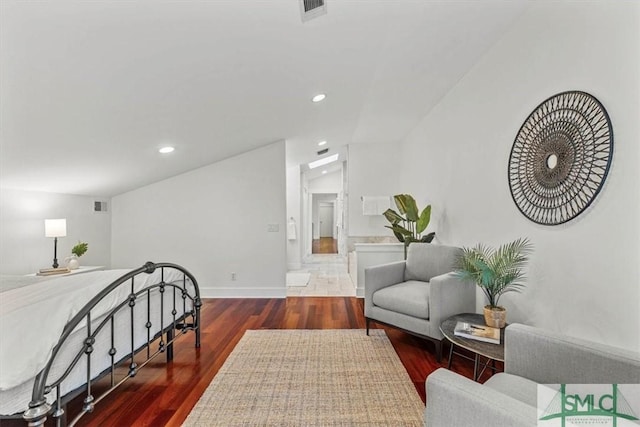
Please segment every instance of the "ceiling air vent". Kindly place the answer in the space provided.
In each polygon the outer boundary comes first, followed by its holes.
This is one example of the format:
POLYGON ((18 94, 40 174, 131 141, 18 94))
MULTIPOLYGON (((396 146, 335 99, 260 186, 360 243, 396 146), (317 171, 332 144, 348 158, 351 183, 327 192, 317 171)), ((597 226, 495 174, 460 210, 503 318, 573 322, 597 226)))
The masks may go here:
POLYGON ((325 14, 327 13, 327 9, 326 0, 300 0, 300 6, 303 23, 304 22, 325 14))
POLYGON ((327 148, 317 151, 317 155, 321 155, 326 154, 329 150, 329 148, 327 148))

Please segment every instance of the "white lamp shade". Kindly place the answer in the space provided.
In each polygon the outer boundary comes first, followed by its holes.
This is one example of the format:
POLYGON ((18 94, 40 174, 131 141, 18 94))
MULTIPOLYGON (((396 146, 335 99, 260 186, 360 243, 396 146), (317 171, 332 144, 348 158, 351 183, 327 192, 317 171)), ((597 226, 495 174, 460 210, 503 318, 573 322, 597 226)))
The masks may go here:
POLYGON ((45 237, 66 237, 66 219, 45 219, 45 237))

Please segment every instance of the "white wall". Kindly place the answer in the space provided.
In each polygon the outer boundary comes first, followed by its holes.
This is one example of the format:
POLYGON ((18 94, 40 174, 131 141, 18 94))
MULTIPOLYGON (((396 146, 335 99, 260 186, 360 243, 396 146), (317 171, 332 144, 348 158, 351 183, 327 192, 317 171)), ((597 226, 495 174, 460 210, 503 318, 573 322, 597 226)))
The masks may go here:
MULTIPOLYGON (((403 148, 404 167, 401 181, 407 191, 430 198, 439 214, 434 217, 436 230, 441 242, 469 246, 479 242, 496 245, 521 237, 529 237, 535 245, 535 252, 530 263, 528 285, 524 293, 507 295, 501 302, 509 311, 509 321, 526 323, 617 346, 640 350, 640 182, 639 175, 640 145, 640 55, 639 2, 555 2, 537 1, 510 30, 430 113, 405 141, 403 148), (603 190, 589 209, 567 224, 552 227, 537 225, 524 217, 512 202, 507 179, 507 165, 512 144, 521 124, 538 104, 553 94, 572 89, 589 92, 602 102, 612 119, 614 134, 613 164, 603 190)), ((486 302, 478 292, 478 308, 486 302)))
POLYGON ((342 173, 341 169, 336 171, 308 180, 308 189, 309 193, 340 193, 342 190, 342 173))
MULTIPOLYGON (((383 216, 365 216, 362 212, 362 196, 392 196, 396 194, 406 192, 399 184, 400 169, 404 167, 404 161, 401 155, 397 144, 350 144, 349 149, 348 187, 348 230, 349 236, 393 236, 392 232, 384 226, 389 224, 383 216)), ((419 207, 422 201, 418 200, 419 207)))
POLYGON ((35 272, 41 268, 50 268, 53 262, 53 239, 45 237, 44 219, 67 218, 67 236, 58 240, 57 258, 60 266, 65 266, 64 259, 71 255, 71 248, 80 241, 88 242, 88 250, 80 259, 81 265, 95 265, 110 266, 110 244, 111 216, 109 212, 101 213, 93 212, 93 201, 110 201, 102 197, 97 198, 64 194, 1 189, 0 194, 0 271, 4 274, 14 274, 21 275, 35 272))
POLYGON ((300 165, 287 167, 286 181, 287 191, 286 189, 287 205, 287 222, 294 220, 296 234, 295 239, 287 239, 287 270, 294 270, 300 269, 302 265, 302 244, 303 236, 301 227, 302 223, 301 202, 301 178, 300 165))
POLYGON ((113 219, 112 262, 114 267, 138 267, 148 260, 159 262, 163 261, 181 264, 195 275, 205 297, 284 297, 286 293, 286 194, 285 145, 281 141, 133 191, 114 197, 112 215, 113 219), (268 224, 278 224, 279 232, 268 232, 268 224), (236 273, 236 280, 232 282, 231 273, 236 273))

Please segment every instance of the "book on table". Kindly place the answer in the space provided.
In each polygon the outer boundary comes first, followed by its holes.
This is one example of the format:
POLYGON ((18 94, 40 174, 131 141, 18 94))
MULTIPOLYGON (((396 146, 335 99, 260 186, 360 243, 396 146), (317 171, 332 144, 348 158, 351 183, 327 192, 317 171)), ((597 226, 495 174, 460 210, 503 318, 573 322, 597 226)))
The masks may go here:
POLYGON ((458 321, 454 330, 454 335, 474 340, 496 344, 500 344, 500 329, 491 327, 484 325, 473 324, 471 323, 458 321))
POLYGON ((44 268, 39 270, 37 274, 39 276, 44 276, 62 274, 70 273, 70 269, 66 267, 60 267, 56 268, 44 268))

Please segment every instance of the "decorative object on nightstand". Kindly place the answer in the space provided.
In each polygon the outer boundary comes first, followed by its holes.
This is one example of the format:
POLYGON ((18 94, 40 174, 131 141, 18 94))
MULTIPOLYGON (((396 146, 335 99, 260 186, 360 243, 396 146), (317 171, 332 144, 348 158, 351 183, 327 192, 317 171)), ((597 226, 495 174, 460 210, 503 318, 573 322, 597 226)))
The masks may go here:
POLYGON ((69 270, 73 270, 78 269, 80 265, 79 262, 78 256, 74 254, 72 254, 72 255, 66 258, 65 259, 65 263, 66 263, 69 270))
POLYGON ((384 227, 391 229, 398 240, 405 244, 405 260, 407 256, 407 248, 409 244, 413 242, 430 243, 435 236, 435 231, 422 236, 422 234, 429 225, 431 213, 431 205, 426 206, 420 213, 415 200, 410 194, 399 194, 394 196, 394 200, 399 211, 399 213, 391 209, 387 209, 383 214, 392 225, 384 227))
POLYGON ((79 258, 87 251, 88 247, 88 243, 79 241, 71 250, 72 254, 71 256, 66 258, 65 261, 67 265, 70 270, 74 270, 78 268, 80 264, 79 263, 79 258))
POLYGON ((528 117, 518 132, 511 150, 508 168, 509 185, 512 197, 519 210, 530 220, 543 225, 558 225, 573 219, 589 207, 600 191, 607 177, 613 154, 613 131, 610 119, 604 106, 592 95, 579 91, 567 91, 553 96, 541 103, 528 117))
POLYGON ((57 237, 66 237, 66 219, 45 219, 45 237, 54 237, 54 254, 52 267, 55 269, 59 266, 57 258, 57 237))
POLYGON ((458 260, 455 272, 458 277, 472 280, 481 288, 488 300, 488 304, 484 308, 484 315, 486 324, 491 327, 502 328, 506 325, 506 309, 498 305, 500 297, 506 292, 519 292, 524 285, 521 281, 525 278, 523 268, 528 260, 528 256, 533 249, 527 238, 518 240, 505 244, 496 249, 480 244, 473 248, 463 248, 462 253, 458 260))
POLYGON ((61 275, 70 273, 70 269, 66 267, 58 267, 56 268, 46 268, 40 269, 36 275, 37 276, 42 276, 61 275))

